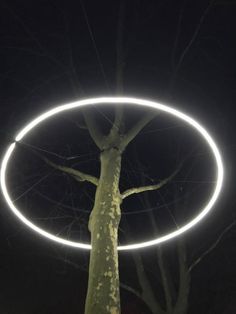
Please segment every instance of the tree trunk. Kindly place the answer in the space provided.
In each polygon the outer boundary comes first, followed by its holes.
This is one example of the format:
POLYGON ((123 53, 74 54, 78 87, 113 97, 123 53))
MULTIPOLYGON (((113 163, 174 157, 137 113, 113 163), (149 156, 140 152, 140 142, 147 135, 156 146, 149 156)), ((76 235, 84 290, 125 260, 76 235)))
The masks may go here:
POLYGON ((94 206, 90 218, 89 225, 89 229, 91 233, 91 240, 92 248, 90 256, 89 275, 88 288, 85 309, 85 314, 120 314, 119 276, 118 267, 118 254, 117 250, 118 228, 121 214, 120 211, 121 198, 119 188, 119 182, 121 166, 121 153, 118 149, 112 148, 103 151, 100 156, 101 166, 101 170, 99 182, 96 192, 94 206))

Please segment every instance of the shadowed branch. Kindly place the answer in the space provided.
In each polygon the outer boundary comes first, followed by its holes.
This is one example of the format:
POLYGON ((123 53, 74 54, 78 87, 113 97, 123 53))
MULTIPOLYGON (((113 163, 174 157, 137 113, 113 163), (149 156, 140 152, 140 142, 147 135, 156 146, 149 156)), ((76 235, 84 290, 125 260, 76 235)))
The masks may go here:
POLYGON ((142 299, 150 308, 151 309, 155 309, 157 313, 161 314, 165 314, 164 310, 162 308, 156 299, 155 295, 152 288, 150 284, 150 282, 146 274, 142 260, 140 253, 137 251, 131 253, 133 253, 134 262, 136 267, 137 274, 142 291, 141 295, 142 299))
POLYGON ((225 234, 234 226, 236 225, 236 221, 234 220, 233 222, 224 229, 213 244, 199 257, 189 266, 188 271, 189 272, 191 272, 202 260, 204 258, 213 250, 214 250, 219 243, 222 239, 225 234))

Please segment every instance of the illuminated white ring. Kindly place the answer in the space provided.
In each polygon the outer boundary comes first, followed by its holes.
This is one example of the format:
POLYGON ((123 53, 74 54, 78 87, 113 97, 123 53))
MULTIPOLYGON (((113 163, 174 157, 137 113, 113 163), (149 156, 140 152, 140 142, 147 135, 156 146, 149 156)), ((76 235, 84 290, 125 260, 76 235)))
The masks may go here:
MULTIPOLYGON (((146 247, 161 243, 177 236, 188 230, 205 217, 207 213, 211 210, 218 197, 222 187, 223 179, 223 168, 222 159, 218 149, 214 141, 207 131, 197 121, 185 114, 171 107, 155 102, 141 99, 124 97, 101 97, 99 98, 95 98, 78 101, 56 107, 42 114, 33 120, 20 131, 15 138, 15 142, 22 140, 25 136, 29 132, 43 121, 56 114, 68 110, 82 106, 98 104, 124 103, 150 107, 166 112, 177 117, 186 122, 198 131, 202 136, 210 147, 216 162, 217 173, 216 186, 207 204, 196 217, 182 227, 175 231, 168 234, 152 240, 144 242, 125 245, 118 247, 118 250, 128 250, 146 247)), ((56 236, 38 227, 25 217, 16 207, 10 197, 7 189, 6 178, 6 171, 9 160, 13 153, 16 144, 12 143, 8 148, 4 156, 1 167, 1 185, 2 191, 7 203, 12 211, 22 222, 35 231, 48 238, 59 243, 70 246, 85 249, 91 249, 91 245, 89 244, 70 241, 56 236)))

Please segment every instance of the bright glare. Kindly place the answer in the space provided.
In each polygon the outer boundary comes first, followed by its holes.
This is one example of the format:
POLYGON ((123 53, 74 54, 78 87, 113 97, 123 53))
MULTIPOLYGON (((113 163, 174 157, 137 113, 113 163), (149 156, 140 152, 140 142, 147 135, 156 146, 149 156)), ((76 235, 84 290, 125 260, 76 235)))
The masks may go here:
MULTIPOLYGON (((40 125, 41 122, 61 112, 88 105, 117 103, 134 104, 138 106, 145 106, 157 109, 170 114, 186 122, 196 130, 205 140, 211 149, 213 155, 216 163, 216 179, 217 177, 215 188, 207 204, 200 211, 200 213, 189 222, 177 230, 161 237, 159 237, 149 241, 119 246, 117 250, 131 250, 150 246, 164 242, 178 236, 191 228, 204 218, 213 207, 218 197, 222 187, 223 179, 223 168, 222 159, 216 144, 205 128, 198 123, 197 121, 185 114, 171 107, 155 102, 141 99, 124 97, 102 97, 96 98, 82 100, 56 107, 44 113, 27 124, 15 137, 15 142, 22 140, 30 131, 40 125)), ((87 243, 83 243, 71 241, 58 237, 38 227, 22 214, 20 210, 14 204, 9 194, 6 179, 6 174, 8 163, 13 154, 15 147, 15 143, 12 143, 8 148, 3 158, 1 168, 1 189, 7 203, 14 214, 26 225, 38 233, 49 239, 65 245, 85 249, 91 249, 91 245, 87 243)))

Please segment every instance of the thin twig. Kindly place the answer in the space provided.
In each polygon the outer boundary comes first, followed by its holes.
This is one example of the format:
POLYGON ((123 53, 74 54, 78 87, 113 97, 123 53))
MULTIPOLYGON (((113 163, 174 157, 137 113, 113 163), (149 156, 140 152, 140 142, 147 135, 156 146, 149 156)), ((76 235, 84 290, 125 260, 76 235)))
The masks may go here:
POLYGON ((236 225, 236 220, 233 221, 233 222, 224 229, 213 244, 199 257, 189 266, 188 271, 189 272, 191 272, 202 260, 204 258, 214 249, 216 248, 216 247, 222 239, 225 234, 235 225, 236 225))

